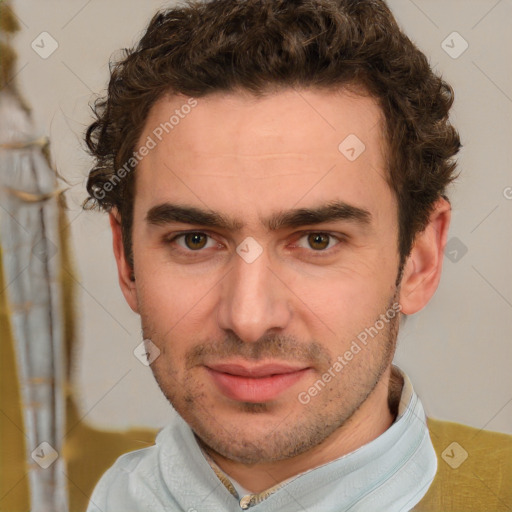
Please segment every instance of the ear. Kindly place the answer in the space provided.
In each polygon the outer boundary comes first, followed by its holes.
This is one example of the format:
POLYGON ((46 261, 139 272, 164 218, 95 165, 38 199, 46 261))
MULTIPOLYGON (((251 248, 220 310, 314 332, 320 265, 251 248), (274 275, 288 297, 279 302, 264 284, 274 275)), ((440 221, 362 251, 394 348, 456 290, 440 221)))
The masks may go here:
POLYGON ((113 240, 113 248, 118 270, 118 277, 121 290, 129 306, 134 312, 139 313, 136 291, 136 284, 133 275, 133 270, 126 259, 122 238, 121 219, 119 213, 114 209, 109 213, 109 217, 113 240))
POLYGON ((451 209, 450 204, 445 198, 440 198, 436 203, 425 230, 417 234, 412 250, 406 262, 400 288, 400 303, 404 314, 413 314, 421 310, 429 301, 437 289, 440 280, 445 248, 451 216, 451 209))

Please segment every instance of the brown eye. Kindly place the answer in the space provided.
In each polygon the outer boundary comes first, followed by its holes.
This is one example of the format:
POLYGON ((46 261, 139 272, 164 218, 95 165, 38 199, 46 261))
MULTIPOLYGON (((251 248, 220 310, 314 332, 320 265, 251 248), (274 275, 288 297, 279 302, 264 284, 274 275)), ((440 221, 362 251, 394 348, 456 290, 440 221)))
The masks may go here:
POLYGON ((311 248, 315 250, 324 250, 329 245, 330 237, 329 235, 321 233, 312 233, 308 235, 308 242, 311 248))
POLYGON ((207 241, 207 235, 200 233, 189 233, 184 236, 185 243, 188 248, 192 250, 197 250, 201 249, 206 245, 207 241))

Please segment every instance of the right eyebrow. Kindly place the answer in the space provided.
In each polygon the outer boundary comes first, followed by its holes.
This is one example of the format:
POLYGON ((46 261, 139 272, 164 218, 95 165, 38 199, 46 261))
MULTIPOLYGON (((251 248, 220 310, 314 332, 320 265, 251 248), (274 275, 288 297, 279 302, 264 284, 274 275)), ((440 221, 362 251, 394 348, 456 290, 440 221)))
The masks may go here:
POLYGON ((169 203, 164 203, 150 208, 146 215, 146 222, 151 225, 160 226, 172 223, 180 223, 205 226, 215 228, 220 228, 229 231, 238 231, 242 229, 243 224, 227 218, 220 214, 191 206, 185 206, 169 203))

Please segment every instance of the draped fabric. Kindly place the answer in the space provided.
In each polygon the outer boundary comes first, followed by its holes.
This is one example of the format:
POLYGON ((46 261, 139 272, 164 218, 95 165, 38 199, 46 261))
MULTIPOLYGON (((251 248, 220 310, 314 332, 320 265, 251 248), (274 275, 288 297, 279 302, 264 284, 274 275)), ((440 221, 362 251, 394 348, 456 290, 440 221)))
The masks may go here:
POLYGON ((29 510, 59 512, 68 509, 66 490, 69 490, 69 510, 85 510, 92 487, 99 476, 121 453, 151 442, 154 432, 138 431, 117 434, 98 431, 86 425, 78 413, 71 384, 72 352, 76 342, 74 303, 75 274, 69 247, 69 232, 64 194, 58 187, 57 175, 50 162, 48 141, 43 137, 34 137, 29 108, 16 87, 16 55, 11 46, 11 37, 20 28, 9 2, 2 0, 0 4, 0 511, 12 512, 29 510), (40 456, 47 464, 49 452, 46 446, 37 447, 40 440, 57 448, 57 458, 47 467, 34 463, 40 456))
MULTIPOLYGON (((114 462, 123 453, 153 444, 156 431, 148 429, 132 429, 125 431, 102 431, 91 426, 82 418, 77 406, 75 396, 80 395, 73 390, 69 371, 73 364, 67 364, 66 407, 66 423, 63 455, 67 463, 66 477, 69 496, 70 512, 84 512, 95 484, 100 477, 114 462)), ((28 484, 26 448, 19 387, 10 321, 10 314, 6 298, 4 276, 0 257, 0 455, 0 512, 25 512, 30 509, 28 484)), ((73 303, 75 286, 69 249, 69 233, 66 226, 67 222, 63 204, 59 213, 62 260, 62 268, 60 279, 63 301, 64 335, 68 354, 71 354, 76 343, 73 303)))

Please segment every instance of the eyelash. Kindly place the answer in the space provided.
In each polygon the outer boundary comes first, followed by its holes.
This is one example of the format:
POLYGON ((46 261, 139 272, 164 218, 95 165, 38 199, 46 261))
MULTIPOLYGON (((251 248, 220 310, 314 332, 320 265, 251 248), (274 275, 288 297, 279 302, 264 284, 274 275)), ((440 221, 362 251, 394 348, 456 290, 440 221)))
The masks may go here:
MULTIPOLYGON (((325 255, 332 255, 333 251, 341 244, 346 241, 346 237, 340 234, 336 235, 328 232, 318 231, 309 231, 305 232, 302 232, 300 236, 295 240, 294 244, 306 237, 312 234, 323 235, 330 237, 330 239, 335 239, 339 242, 335 246, 321 250, 317 250, 311 249, 310 251, 314 256, 312 257, 321 257, 325 255)), ((213 240, 215 239, 210 233, 203 231, 188 231, 186 232, 182 232, 178 234, 165 236, 163 240, 164 244, 168 245, 172 245, 179 239, 191 234, 204 235, 213 240)), ((197 256, 205 250, 205 248, 194 250, 184 248, 179 245, 179 249, 172 249, 184 253, 188 256, 197 257, 193 254, 197 252, 197 256)))

